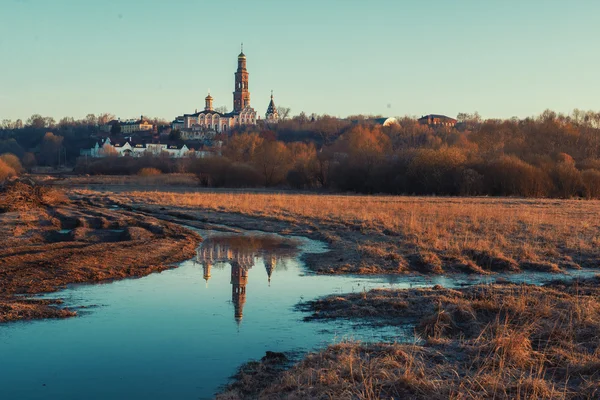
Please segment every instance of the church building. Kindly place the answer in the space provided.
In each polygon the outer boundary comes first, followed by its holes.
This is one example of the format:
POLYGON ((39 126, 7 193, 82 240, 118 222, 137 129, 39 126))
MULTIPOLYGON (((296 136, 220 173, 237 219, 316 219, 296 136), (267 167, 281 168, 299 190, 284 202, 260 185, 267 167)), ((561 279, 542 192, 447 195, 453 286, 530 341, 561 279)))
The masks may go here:
MULTIPOLYGON (((213 98, 209 93, 205 99, 205 105, 204 110, 178 117, 172 122, 172 129, 178 129, 182 131, 182 138, 200 138, 207 133, 225 133, 235 127, 245 125, 257 125, 257 112, 250 106, 249 75, 247 68, 247 60, 242 48, 242 50, 238 57, 238 67, 235 73, 235 86, 233 94, 233 111, 228 113, 222 113, 214 110, 213 103, 213 98)), ((270 122, 274 122, 279 119, 273 100, 273 96, 271 96, 271 101, 269 105, 266 117, 270 122)))

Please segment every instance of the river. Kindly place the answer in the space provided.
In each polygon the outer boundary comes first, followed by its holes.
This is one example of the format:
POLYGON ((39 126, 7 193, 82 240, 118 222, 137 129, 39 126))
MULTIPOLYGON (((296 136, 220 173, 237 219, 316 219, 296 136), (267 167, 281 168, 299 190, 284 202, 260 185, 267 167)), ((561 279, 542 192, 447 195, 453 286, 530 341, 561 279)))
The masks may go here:
MULTIPOLYGON (((300 258, 303 253, 321 253, 328 250, 323 243, 299 237, 288 238, 251 231, 235 234, 212 231, 198 231, 206 239, 199 248, 197 257, 182 263, 177 268, 138 279, 126 279, 105 284, 73 286, 45 297, 64 299, 69 307, 77 309, 79 317, 63 320, 43 320, 0 325, 0 399, 167 399, 210 399, 243 362, 263 357, 266 350, 301 353, 344 340, 405 340, 411 336, 397 328, 375 328, 343 322, 304 322, 302 313, 293 309, 298 302, 330 294, 366 290, 377 287, 400 288, 440 284, 449 287, 492 281, 500 276, 478 276, 426 277, 418 275, 366 277, 362 276, 317 276, 307 271, 300 258)), ((557 277, 543 272, 501 276, 510 280, 540 283, 557 277)), ((596 271, 580 271, 571 276, 592 276, 596 271)))

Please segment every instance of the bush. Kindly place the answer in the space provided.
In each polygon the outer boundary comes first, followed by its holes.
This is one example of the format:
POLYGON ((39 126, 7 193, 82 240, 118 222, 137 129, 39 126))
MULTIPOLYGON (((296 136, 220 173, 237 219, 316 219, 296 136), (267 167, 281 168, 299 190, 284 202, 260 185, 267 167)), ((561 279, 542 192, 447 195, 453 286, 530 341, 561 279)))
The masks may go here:
POLYGON ((223 157, 208 157, 210 158, 197 159, 191 162, 190 169, 196 175, 203 186, 214 187, 259 187, 265 182, 260 173, 250 165, 242 162, 233 162, 227 158, 223 157))
POLYGON ((570 198, 576 195, 581 191, 583 184, 582 177, 580 171, 575 168, 574 162, 561 162, 552 170, 552 176, 554 183, 557 196, 563 198, 570 198))
POLYGON ((552 187, 552 183, 549 177, 542 169, 533 166, 521 160, 515 156, 502 156, 499 158, 491 161, 484 166, 485 188, 486 193, 493 195, 508 196, 541 197, 548 196, 552 187))
POLYGON ((19 159, 16 155, 9 153, 5 153, 1 155, 0 156, 0 160, 1 160, 7 165, 13 169, 17 174, 19 174, 23 172, 23 168, 19 159))
POLYGON ((15 170, 10 166, 5 163, 1 158, 0 160, 0 182, 1 182, 10 177, 16 176, 17 174, 15 170))
POLYGON ((459 194, 460 189, 458 183, 464 165, 466 161, 466 156, 460 149, 454 148, 443 148, 438 150, 428 149, 423 149, 417 150, 414 158, 409 166, 408 173, 414 192, 422 194, 434 194, 443 195, 447 194, 454 195, 459 194))
POLYGON ((174 159, 167 157, 142 156, 138 158, 130 157, 108 157, 93 159, 79 158, 74 171, 77 173, 83 173, 93 175, 134 175, 144 168, 153 168, 157 169, 163 173, 185 172, 183 167, 187 161, 186 159, 174 159))
POLYGON ((584 193, 585 197, 589 199, 596 198, 600 198, 600 171, 592 169, 587 169, 581 174, 584 188, 584 193))
POLYGON ((149 177, 152 176, 157 176, 162 174, 162 173, 159 169, 155 168, 142 168, 138 173, 139 176, 149 177))

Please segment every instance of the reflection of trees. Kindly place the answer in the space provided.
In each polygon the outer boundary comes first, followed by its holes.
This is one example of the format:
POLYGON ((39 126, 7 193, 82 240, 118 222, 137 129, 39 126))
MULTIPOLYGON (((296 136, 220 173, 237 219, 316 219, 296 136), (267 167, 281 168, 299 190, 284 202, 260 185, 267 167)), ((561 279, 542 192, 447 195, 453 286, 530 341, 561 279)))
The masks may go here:
POLYGON ((223 268, 228 263, 231 268, 232 302, 234 306, 234 315, 236 322, 240 323, 243 317, 243 310, 246 300, 246 287, 248 279, 248 272, 261 258, 263 261, 269 285, 274 271, 282 267, 287 269, 287 261, 298 253, 297 244, 293 241, 275 236, 258 236, 224 235, 206 239, 199 248, 195 261, 203 266, 203 277, 207 283, 211 277, 212 268, 223 268))

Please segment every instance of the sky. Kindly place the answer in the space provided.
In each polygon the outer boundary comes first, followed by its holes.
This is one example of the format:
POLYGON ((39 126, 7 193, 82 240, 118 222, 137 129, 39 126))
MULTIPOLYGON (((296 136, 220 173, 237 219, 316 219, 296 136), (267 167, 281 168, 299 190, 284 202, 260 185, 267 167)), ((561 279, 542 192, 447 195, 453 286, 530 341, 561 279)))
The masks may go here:
POLYGON ((34 112, 59 119, 64 116, 81 118, 90 113, 112 113, 125 120, 143 115, 169 119, 204 107, 204 98, 210 88, 216 106, 227 106, 231 111, 235 72, 241 41, 247 56, 252 107, 264 116, 273 89, 277 106, 291 107, 291 113, 326 114, 342 117, 358 113, 391 116, 418 116, 433 113, 455 116, 460 112, 479 112, 484 118, 528 117, 549 109, 567 113, 575 108, 600 110, 600 54, 598 50, 600 1, 596 0, 301 0, 0 0, 0 119, 26 119, 34 112))

